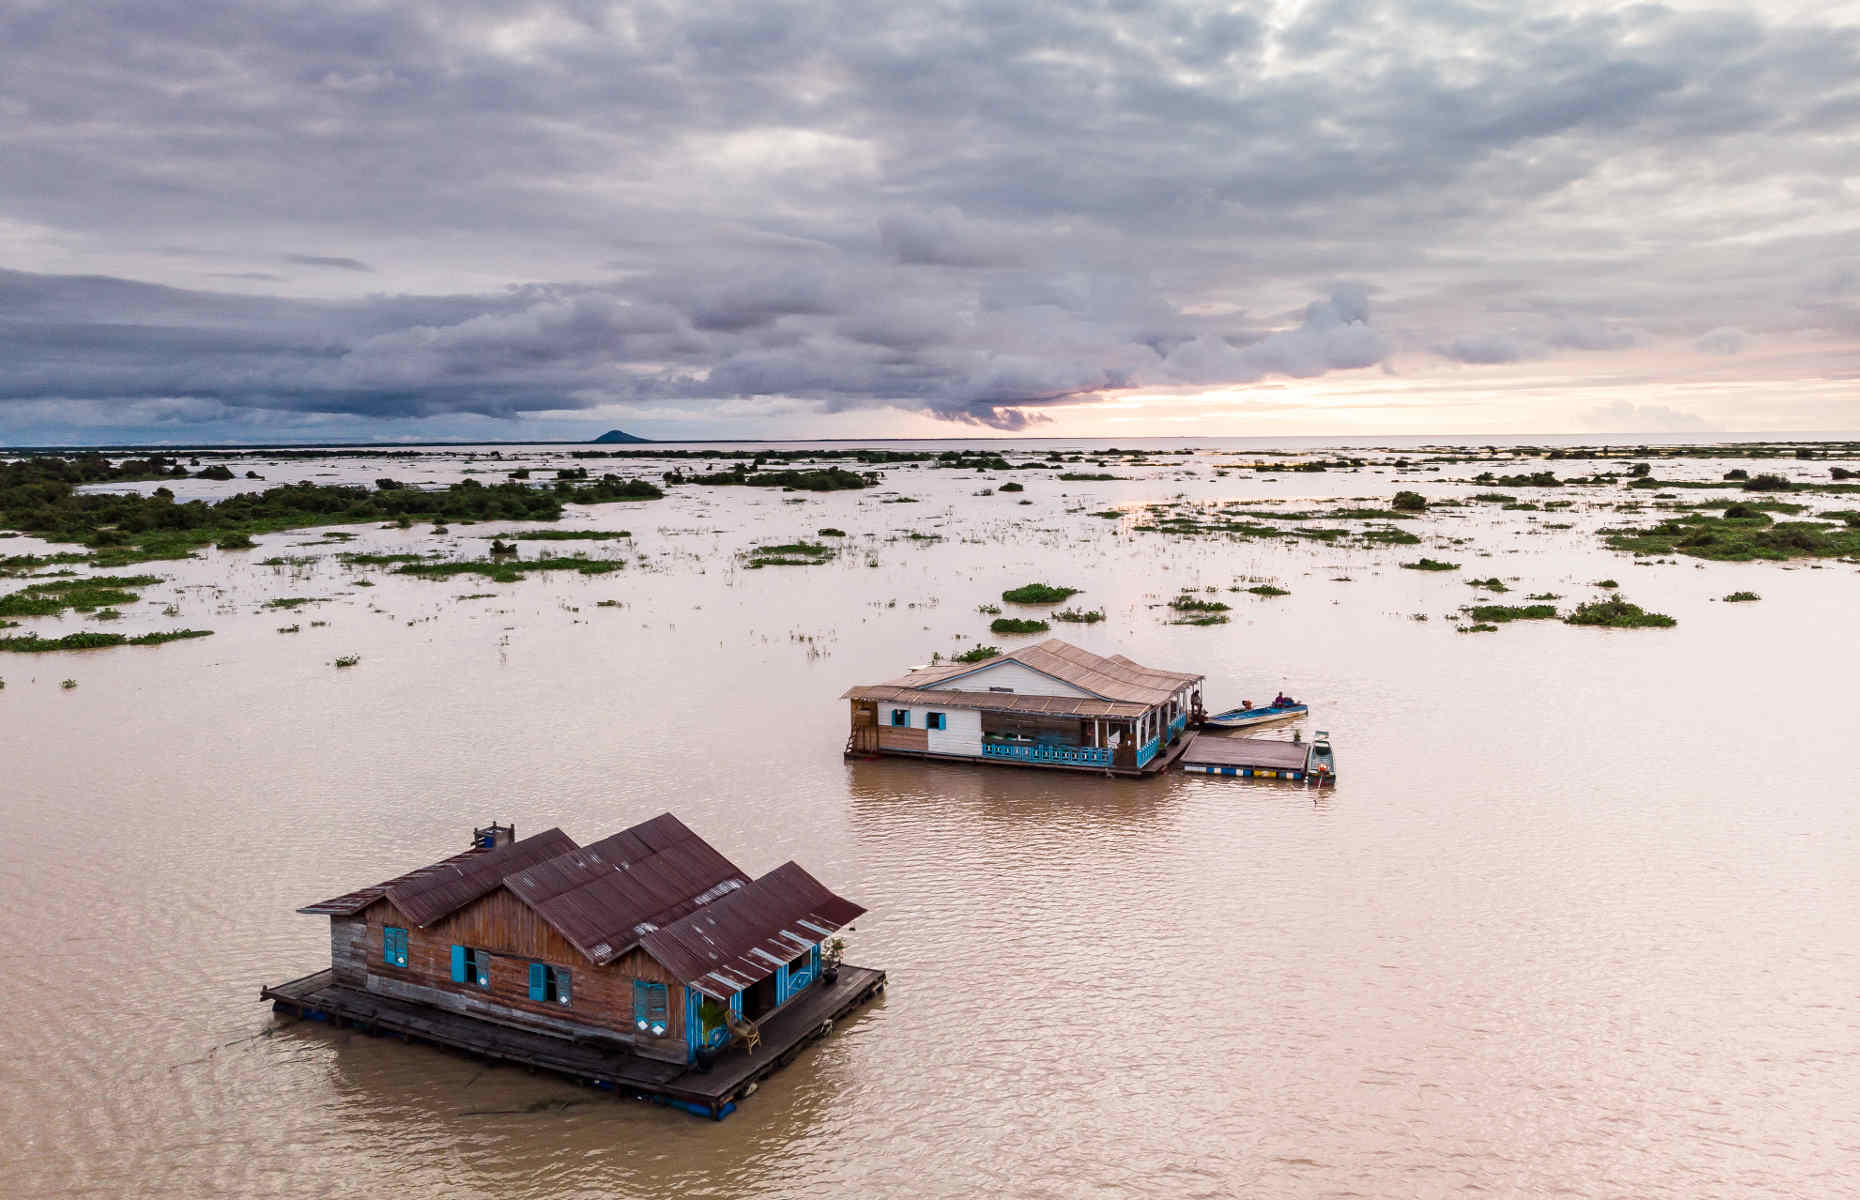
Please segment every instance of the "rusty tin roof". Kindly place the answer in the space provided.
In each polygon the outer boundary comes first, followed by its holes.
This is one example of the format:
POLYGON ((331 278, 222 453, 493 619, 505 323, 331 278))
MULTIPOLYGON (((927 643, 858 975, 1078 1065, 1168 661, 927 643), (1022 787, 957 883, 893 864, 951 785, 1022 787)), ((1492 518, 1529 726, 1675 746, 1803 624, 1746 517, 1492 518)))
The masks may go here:
POLYGON ((596 965, 605 965, 638 944, 643 934, 670 923, 748 883, 748 875, 668 813, 595 843, 512 873, 501 882, 596 965))
POLYGON ((764 978, 809 947, 838 931, 867 910, 833 893, 792 860, 752 882, 695 911, 674 924, 642 935, 642 947, 681 980, 719 1001, 764 978))
POLYGON ((1205 678, 1200 675, 1144 667, 1121 655, 1103 657, 1057 638, 1009 651, 977 663, 954 663, 921 668, 881 685, 914 690, 963 690, 953 684, 962 678, 1011 660, 1086 692, 1101 701, 1130 704, 1145 708, 1163 703, 1183 687, 1205 678))

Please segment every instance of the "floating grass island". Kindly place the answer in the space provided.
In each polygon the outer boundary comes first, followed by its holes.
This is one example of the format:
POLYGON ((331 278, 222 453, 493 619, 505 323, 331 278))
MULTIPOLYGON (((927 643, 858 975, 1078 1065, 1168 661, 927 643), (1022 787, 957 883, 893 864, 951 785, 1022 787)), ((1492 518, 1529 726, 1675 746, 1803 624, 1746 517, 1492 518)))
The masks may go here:
POLYGON ((463 575, 478 575, 500 583, 517 582, 525 573, 570 570, 586 575, 601 575, 622 569, 624 564, 615 560, 599 560, 569 556, 565 557, 548 557, 526 560, 508 557, 455 561, 420 560, 400 566, 394 573, 432 580, 444 580, 463 575))
POLYGON ((838 548, 822 543, 800 541, 792 543, 763 545, 756 547, 744 554, 746 566, 752 569, 774 566, 798 566, 821 565, 833 559, 838 553, 838 548))
POLYGON ((1002 600, 1019 604, 1051 604, 1064 602, 1082 590, 1077 588, 1046 585, 1042 583, 1031 583, 1002 592, 1002 600))
POLYGON ((565 505, 662 498, 664 492, 653 483, 610 475, 582 485, 565 479, 543 489, 516 482, 487 485, 471 479, 429 491, 382 479, 374 490, 359 486, 300 483, 235 495, 210 504, 204 501, 178 502, 167 487, 157 487, 151 494, 78 492, 79 485, 172 479, 187 475, 186 467, 161 455, 114 462, 97 453, 72 456, 31 456, 0 464, 0 526, 63 542, 79 543, 98 551, 95 561, 104 566, 186 557, 205 544, 244 549, 254 534, 317 526, 385 522, 494 520, 545 521, 558 519, 565 505))
POLYGON ((1666 615, 1647 611, 1616 594, 1607 599, 1583 603, 1563 619, 1573 625, 1615 628, 1670 628, 1678 623, 1675 619, 1666 615))
POLYGON ((1050 625, 1046 620, 1003 617, 991 621, 990 631, 999 634, 1028 634, 1050 631, 1050 625))
POLYGON ((0 637, 0 652, 37 653, 101 648, 122 645, 149 646, 175 641, 211 636, 213 631, 207 630, 180 629, 132 636, 120 634, 85 631, 49 638, 33 634, 0 637))

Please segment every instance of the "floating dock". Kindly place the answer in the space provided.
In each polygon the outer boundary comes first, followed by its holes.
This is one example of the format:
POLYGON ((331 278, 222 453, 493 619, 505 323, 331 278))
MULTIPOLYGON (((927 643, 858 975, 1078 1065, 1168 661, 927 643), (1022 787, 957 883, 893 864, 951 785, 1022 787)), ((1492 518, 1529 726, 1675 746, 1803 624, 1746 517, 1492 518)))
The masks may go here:
POLYGON ((1194 735, 1180 755, 1180 761, 1185 772, 1231 777, 1302 781, 1312 774, 1311 752, 1313 743, 1219 735, 1202 732, 1194 735))
POLYGON ((419 1040, 485 1058, 548 1071, 638 1099, 718 1119, 728 1115, 764 1079, 797 1057, 807 1045, 831 1032, 833 1025, 884 992, 887 977, 881 970, 843 965, 835 982, 818 984, 759 1023, 760 1045, 752 1052, 733 1047, 720 1053, 709 1070, 642 1057, 613 1044, 557 1036, 445 1010, 335 983, 327 969, 260 991, 276 1011, 369 1033, 419 1040))

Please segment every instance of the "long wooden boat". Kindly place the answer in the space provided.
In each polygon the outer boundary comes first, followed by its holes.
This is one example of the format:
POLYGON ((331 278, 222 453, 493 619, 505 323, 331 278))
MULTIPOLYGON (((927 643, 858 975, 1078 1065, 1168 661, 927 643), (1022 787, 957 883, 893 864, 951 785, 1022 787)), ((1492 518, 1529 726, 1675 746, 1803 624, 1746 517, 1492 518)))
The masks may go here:
POLYGON ((1307 762, 1307 775, 1318 784, 1336 782, 1336 765, 1328 731, 1316 731, 1308 753, 1307 762))
POLYGON ((1261 707, 1243 707, 1208 716, 1202 720, 1205 725, 1221 728, 1242 728, 1267 724, 1307 715, 1309 711, 1308 705, 1300 703, 1285 705, 1269 705, 1261 707))

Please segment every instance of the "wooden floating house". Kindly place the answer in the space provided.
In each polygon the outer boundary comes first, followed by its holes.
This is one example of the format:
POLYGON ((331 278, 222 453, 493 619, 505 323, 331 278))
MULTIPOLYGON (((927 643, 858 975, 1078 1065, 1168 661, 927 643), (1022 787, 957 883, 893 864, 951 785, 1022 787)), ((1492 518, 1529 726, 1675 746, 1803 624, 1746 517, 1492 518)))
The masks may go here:
POLYGON ((977 662, 923 666, 889 682, 851 688, 841 697, 851 702, 851 731, 846 748, 848 756, 903 755, 1139 775, 1155 774, 1170 767, 1183 747, 1182 732, 1203 717, 1202 675, 1146 668, 1122 656, 1102 657, 1056 638, 977 662))
POLYGON ((884 972, 839 964, 838 932, 866 910, 832 892, 792 860, 753 880, 669 812, 583 847, 556 828, 518 841, 512 827, 496 825, 474 831, 472 848, 445 860, 297 910, 330 918, 331 967, 260 993, 283 1011, 421 1039, 523 1065, 551 1069, 644 1098, 721 1118, 764 1077, 885 987, 884 972))

